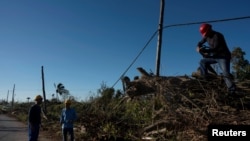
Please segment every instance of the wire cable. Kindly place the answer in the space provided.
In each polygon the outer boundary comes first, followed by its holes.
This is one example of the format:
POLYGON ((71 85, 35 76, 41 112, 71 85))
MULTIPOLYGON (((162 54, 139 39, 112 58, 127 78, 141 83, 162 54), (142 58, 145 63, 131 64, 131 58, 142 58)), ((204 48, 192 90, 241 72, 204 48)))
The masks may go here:
POLYGON ((216 20, 205 21, 197 22, 192 22, 188 23, 178 24, 167 25, 162 28, 167 28, 171 27, 180 26, 192 25, 197 24, 208 23, 223 22, 235 20, 237 20, 250 19, 250 16, 246 16, 244 17, 230 18, 226 19, 216 20))
MULTIPOLYGON (((223 22, 237 20, 250 19, 250 16, 244 16, 244 17, 228 18, 227 19, 213 20, 206 21, 194 22, 179 24, 175 24, 163 26, 163 29, 171 27, 182 26, 192 25, 197 24, 208 23, 223 22)), ((156 30, 146 44, 139 53, 128 67, 122 74, 117 81, 113 84, 112 88, 117 84, 119 80, 123 78, 126 73, 132 66, 142 53, 146 48, 148 45, 152 40, 156 34, 157 34, 159 30, 156 30)))
POLYGON ((131 67, 139 57, 146 48, 150 42, 151 42, 154 37, 158 32, 158 29, 157 32, 156 30, 146 44, 135 58, 129 66, 120 77, 114 84, 112 87, 112 88, 117 84, 119 80, 123 78, 126 73, 131 67))

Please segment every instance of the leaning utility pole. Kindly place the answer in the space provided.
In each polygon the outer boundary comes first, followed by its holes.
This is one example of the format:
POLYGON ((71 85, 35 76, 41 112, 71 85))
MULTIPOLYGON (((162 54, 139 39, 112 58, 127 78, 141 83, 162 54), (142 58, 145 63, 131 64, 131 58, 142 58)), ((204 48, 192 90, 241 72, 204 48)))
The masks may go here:
POLYGON ((46 102, 46 96, 45 89, 44 80, 44 76, 43 65, 41 69, 43 70, 41 70, 42 72, 42 87, 43 91, 44 105, 44 112, 47 113, 46 102))
POLYGON ((163 24, 164 14, 165 0, 161 0, 160 16, 159 24, 158 29, 158 42, 157 49, 156 64, 156 76, 159 76, 160 68, 161 51, 162 41, 162 36, 163 24))

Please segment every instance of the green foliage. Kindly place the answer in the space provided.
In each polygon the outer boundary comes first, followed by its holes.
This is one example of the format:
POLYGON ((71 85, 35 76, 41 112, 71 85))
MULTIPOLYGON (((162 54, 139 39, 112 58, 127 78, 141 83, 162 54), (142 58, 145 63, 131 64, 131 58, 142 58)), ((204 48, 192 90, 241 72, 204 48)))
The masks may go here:
POLYGON ((116 91, 112 88, 108 88, 104 83, 98 91, 98 96, 92 97, 89 101, 81 103, 81 111, 77 110, 81 117, 80 122, 85 126, 87 131, 89 131, 85 135, 86 138, 94 137, 98 136, 98 139, 103 138, 107 139, 114 138, 123 138, 127 140, 131 140, 131 136, 139 137, 141 129, 147 125, 151 122, 152 111, 154 102, 150 99, 144 99, 136 100, 136 99, 128 101, 127 97, 122 97, 121 91, 116 91))
POLYGON ((59 123, 60 116, 61 112, 64 107, 64 104, 62 103, 55 103, 49 102, 47 105, 47 114, 46 114, 49 119, 55 121, 59 123))
MULTIPOLYGON (((86 129, 86 133, 76 133, 82 139, 87 139, 94 138, 98 140, 104 138, 108 140, 111 139, 115 139, 122 138, 126 140, 134 140, 133 137, 140 137, 142 128, 148 126, 152 121, 152 112, 155 102, 155 100, 145 98, 139 99, 130 99, 122 95, 121 91, 116 91, 112 88, 107 87, 106 85, 102 85, 102 86, 98 91, 98 95, 85 102, 81 102, 73 101, 72 106, 77 112, 78 119, 75 124, 79 126, 84 126, 86 129)), ((64 106, 62 102, 49 101, 46 103, 47 107, 47 115, 49 121, 43 120, 44 130, 51 130, 54 132, 60 131, 59 119, 61 111, 64 106)), ((33 104, 29 103, 23 103, 18 106, 26 112, 22 112, 17 116, 23 121, 27 122, 28 109, 33 104)))
POLYGON ((139 101, 134 101, 126 103, 125 104, 126 108, 124 114, 124 118, 129 119, 135 124, 137 124, 138 127, 143 127, 145 123, 147 123, 151 121, 152 110, 153 108, 153 103, 147 100, 143 101, 137 100, 139 101))
POLYGON ((245 55, 247 54, 239 47, 235 47, 233 51, 232 52, 232 59, 231 61, 233 65, 232 66, 232 67, 234 71, 233 73, 238 80, 241 81, 248 79, 250 79, 250 66, 249 61, 244 58, 244 54, 245 55))

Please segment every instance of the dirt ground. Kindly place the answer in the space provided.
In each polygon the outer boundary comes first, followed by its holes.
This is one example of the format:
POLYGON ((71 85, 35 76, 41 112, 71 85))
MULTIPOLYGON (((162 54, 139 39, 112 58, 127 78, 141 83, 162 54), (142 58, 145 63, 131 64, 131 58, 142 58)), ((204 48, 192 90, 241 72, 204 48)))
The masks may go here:
MULTIPOLYGON (((0 114, 0 141, 23 141, 28 140, 28 130, 27 125, 23 123, 12 117, 10 117, 4 114, 0 114)), ((47 135, 47 133, 46 133, 41 130, 41 131, 39 135, 39 141, 58 141, 61 140, 52 136, 47 135)))

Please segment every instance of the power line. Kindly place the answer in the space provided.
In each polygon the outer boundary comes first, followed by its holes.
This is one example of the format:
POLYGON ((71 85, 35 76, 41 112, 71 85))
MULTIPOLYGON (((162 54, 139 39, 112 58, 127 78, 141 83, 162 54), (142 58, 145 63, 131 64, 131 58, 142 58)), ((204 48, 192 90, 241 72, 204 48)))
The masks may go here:
POLYGON ((241 17, 231 18, 216 20, 204 21, 198 22, 194 22, 179 24, 174 24, 165 26, 162 28, 167 28, 171 27, 180 26, 192 25, 197 24, 208 23, 223 22, 237 20, 250 19, 250 16, 244 16, 246 17, 241 17))
MULTIPOLYGON (((211 20, 207 21, 193 22, 188 23, 176 24, 169 25, 163 26, 163 29, 171 27, 182 26, 192 25, 206 23, 224 22, 236 20, 239 20, 250 19, 250 16, 246 16, 242 17, 230 18, 225 19, 211 20)), ((150 42, 151 42, 154 37, 158 32, 160 30, 156 30, 146 44, 138 54, 132 62, 128 67, 122 74, 119 78, 114 84, 112 87, 113 88, 118 82, 126 73, 132 66, 142 53, 146 48, 150 42)))
POLYGON ((154 33, 146 44, 135 58, 129 66, 120 77, 114 84, 112 87, 113 88, 118 82, 126 73, 131 67, 139 57, 146 48, 148 45, 152 40, 157 33, 159 31, 155 31, 154 33))

